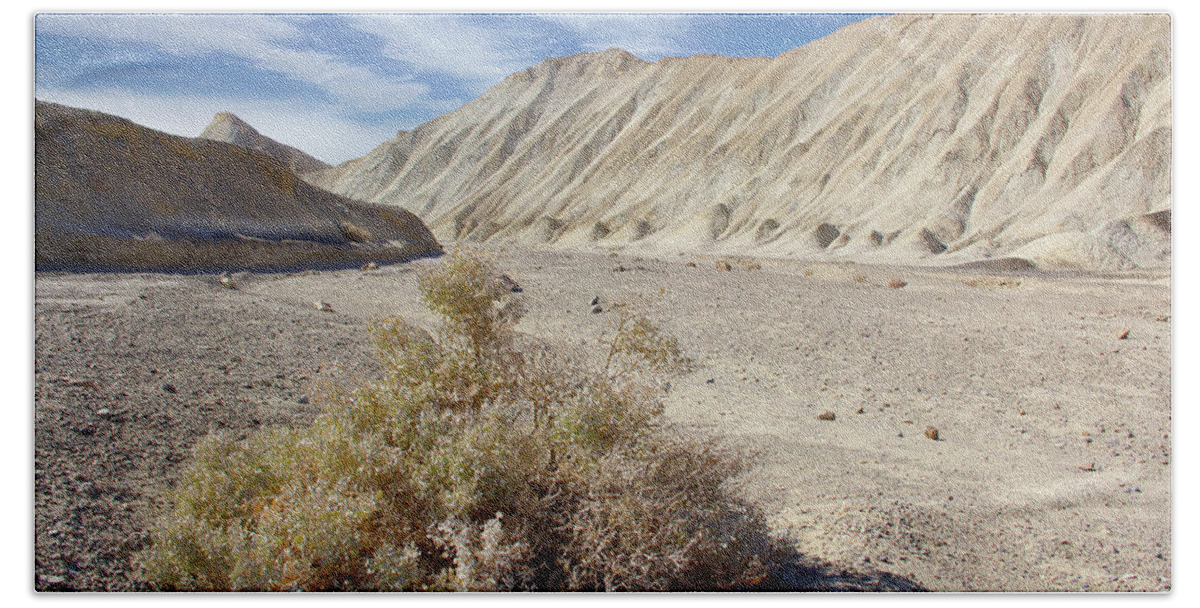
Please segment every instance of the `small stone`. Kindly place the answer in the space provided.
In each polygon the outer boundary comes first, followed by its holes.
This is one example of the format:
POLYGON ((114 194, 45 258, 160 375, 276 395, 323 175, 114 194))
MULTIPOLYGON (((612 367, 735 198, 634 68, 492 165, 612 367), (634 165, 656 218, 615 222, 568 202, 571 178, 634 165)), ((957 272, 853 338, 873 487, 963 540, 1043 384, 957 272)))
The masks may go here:
POLYGON ((321 301, 314 301, 312 304, 315 309, 322 312, 328 312, 332 313, 334 310, 331 304, 327 302, 321 301))
POLYGON ((601 297, 597 296, 593 298, 589 304, 591 306, 595 306, 599 304, 600 302, 600 298, 601 297))
POLYGON ((111 414, 111 410, 107 408, 101 408, 96 411, 96 415, 103 417, 107 417, 111 414))
POLYGON ((67 584, 65 578, 60 576, 48 575, 37 575, 43 585, 43 589, 47 591, 70 591, 72 590, 71 586, 67 584))
POLYGON ((369 261, 361 266, 360 269, 362 271, 376 270, 378 267, 377 263, 373 262, 374 261, 369 261))
POLYGON ((732 271, 732 265, 728 261, 724 260, 718 260, 715 264, 716 269, 720 271, 732 271))
POLYGON ((591 309, 591 314, 598 314, 604 311, 601 306, 597 305, 596 305, 591 309))
POLYGON ((1081 465, 1077 468, 1082 471, 1088 472, 1092 472, 1097 471, 1097 469, 1094 462, 1091 462, 1085 465, 1081 465))
POLYGON ((1121 328, 1123 329, 1118 330, 1118 339, 1124 340, 1128 338, 1132 330, 1121 328))
POLYGON ((504 290, 513 293, 522 293, 523 289, 516 281, 506 274, 500 274, 496 279, 500 287, 504 290))
POLYGON ((865 408, 861 407, 857 409, 855 413, 858 414, 862 414, 864 413, 864 409, 865 408))
POLYGON ((309 403, 309 399, 306 395, 298 398, 297 402, 302 405, 306 405, 309 403))
POLYGON ((230 289, 237 289, 236 284, 232 276, 228 273, 222 273, 218 279, 219 283, 223 288, 230 289))
POLYGON ((817 416, 818 420, 827 421, 835 421, 836 417, 835 413, 830 411, 825 411, 817 416))
POLYGON ((939 431, 936 427, 932 426, 927 426, 924 432, 925 436, 930 439, 935 441, 939 441, 939 431))
POLYGON ((165 383, 160 387, 165 391, 172 394, 177 394, 178 390, 176 386, 170 383, 165 383))

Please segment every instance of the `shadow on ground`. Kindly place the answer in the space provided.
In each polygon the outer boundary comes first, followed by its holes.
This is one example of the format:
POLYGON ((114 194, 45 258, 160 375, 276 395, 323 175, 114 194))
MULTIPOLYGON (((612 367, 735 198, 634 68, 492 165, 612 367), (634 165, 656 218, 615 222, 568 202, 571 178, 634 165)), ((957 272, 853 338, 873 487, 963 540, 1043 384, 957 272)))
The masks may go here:
POLYGON ((927 590, 914 580, 893 573, 875 570, 866 572, 851 572, 839 567, 811 558, 796 554, 790 560, 786 561, 776 570, 772 579, 754 591, 793 592, 918 592, 927 590))

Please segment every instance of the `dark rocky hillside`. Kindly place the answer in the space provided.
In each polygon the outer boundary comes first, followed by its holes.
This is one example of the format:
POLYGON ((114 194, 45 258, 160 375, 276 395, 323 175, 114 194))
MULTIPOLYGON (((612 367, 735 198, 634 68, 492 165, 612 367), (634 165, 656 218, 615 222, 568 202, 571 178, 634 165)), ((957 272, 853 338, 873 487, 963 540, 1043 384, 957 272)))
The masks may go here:
POLYGON ((392 262, 441 251, 439 245, 418 217, 404 210, 357 202, 319 189, 300 180, 293 171, 272 156, 227 143, 165 134, 110 115, 38 101, 35 112, 35 263, 38 270, 149 270, 172 271, 267 270, 344 267, 369 261, 392 262))

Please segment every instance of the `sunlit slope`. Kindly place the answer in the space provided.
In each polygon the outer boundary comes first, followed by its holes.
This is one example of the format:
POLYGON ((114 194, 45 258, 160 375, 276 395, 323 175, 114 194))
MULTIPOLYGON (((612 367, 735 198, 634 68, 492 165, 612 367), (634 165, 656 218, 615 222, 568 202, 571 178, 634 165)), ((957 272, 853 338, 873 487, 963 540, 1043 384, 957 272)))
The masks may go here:
POLYGON ((1170 264, 1171 86, 1170 18, 1165 15, 901 15, 866 20, 770 60, 699 56, 648 63, 620 50, 550 59, 510 77, 468 105, 385 142, 366 156, 305 177, 314 183, 349 197, 405 207, 422 217, 438 237, 574 247, 616 247, 847 258, 869 261, 944 264, 1018 256, 1048 268, 1121 268, 1170 264))

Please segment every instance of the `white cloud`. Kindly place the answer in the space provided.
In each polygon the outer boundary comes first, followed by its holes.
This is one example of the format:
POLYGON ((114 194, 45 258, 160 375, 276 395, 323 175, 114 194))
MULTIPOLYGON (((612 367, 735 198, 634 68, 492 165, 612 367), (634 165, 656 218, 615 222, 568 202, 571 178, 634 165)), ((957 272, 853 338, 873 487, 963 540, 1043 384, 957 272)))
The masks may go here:
POLYGON ((425 98, 430 90, 428 85, 405 78, 386 77, 361 66, 348 63, 335 55, 289 48, 286 43, 303 38, 303 32, 280 16, 245 14, 205 15, 121 15, 84 14, 80 15, 41 15, 37 21, 38 32, 69 35, 102 42, 131 42, 149 45, 162 52, 184 57, 221 52, 245 58, 262 69, 284 74, 315 86, 359 110, 380 110, 404 107, 425 98))
POLYGON ((38 99, 114 114, 145 126, 172 134, 193 137, 197 136, 219 111, 233 112, 268 137, 300 149, 322 160, 334 164, 364 155, 379 144, 395 136, 395 128, 378 125, 365 125, 345 118, 336 113, 336 108, 317 108, 276 100, 251 100, 203 96, 171 97, 142 94, 110 89, 93 91, 63 90, 43 90, 38 93, 38 99))
POLYGON ((472 90, 479 91, 498 82, 510 74, 528 67, 540 59, 532 49, 538 39, 536 33, 510 28, 489 28, 479 26, 463 15, 434 14, 415 15, 409 14, 373 15, 357 15, 347 23, 360 31, 379 36, 385 41, 384 54, 390 58, 406 62, 420 71, 444 74, 456 79, 472 90))

